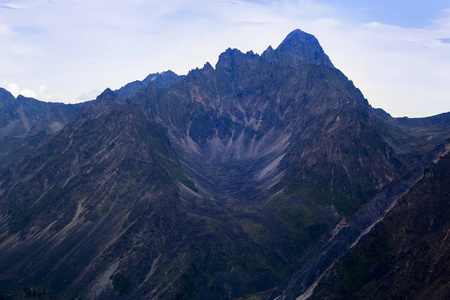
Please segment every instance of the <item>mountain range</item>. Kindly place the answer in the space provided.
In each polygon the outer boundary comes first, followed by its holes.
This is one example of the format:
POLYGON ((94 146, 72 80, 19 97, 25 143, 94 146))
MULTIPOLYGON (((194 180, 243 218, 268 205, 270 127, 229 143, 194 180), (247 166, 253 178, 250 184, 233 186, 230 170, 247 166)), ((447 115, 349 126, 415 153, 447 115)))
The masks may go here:
POLYGON ((129 83, 117 91, 105 90, 95 101, 74 105, 47 103, 20 96, 16 99, 4 89, 0 90, 0 161, 0 296, 6 299, 304 299, 344 299, 417 298, 444 299, 450 295, 448 250, 449 212, 448 164, 450 144, 450 112, 427 118, 394 118, 382 110, 372 108, 359 89, 333 65, 315 37, 300 30, 293 30, 275 50, 271 46, 261 54, 230 49, 221 54, 215 67, 208 63, 182 77, 170 71, 149 75, 145 80, 129 83))

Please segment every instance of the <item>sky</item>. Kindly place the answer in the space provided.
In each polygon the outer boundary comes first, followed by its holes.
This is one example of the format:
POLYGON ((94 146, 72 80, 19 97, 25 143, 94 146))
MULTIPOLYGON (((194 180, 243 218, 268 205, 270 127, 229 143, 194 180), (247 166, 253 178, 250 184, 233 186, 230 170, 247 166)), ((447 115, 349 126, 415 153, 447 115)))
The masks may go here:
POLYGON ((211 0, 84 0, 15 0, 0 0, 0 86, 13 93, 53 102, 75 103, 93 99, 106 88, 117 89, 129 82, 143 79, 149 74, 170 70, 182 75, 209 62, 214 66, 220 54, 229 47, 261 54, 269 45, 276 48, 291 31, 297 28, 316 36, 333 63, 359 88, 373 107, 382 108, 393 116, 423 117, 450 111, 450 2, 446 0, 211 0))

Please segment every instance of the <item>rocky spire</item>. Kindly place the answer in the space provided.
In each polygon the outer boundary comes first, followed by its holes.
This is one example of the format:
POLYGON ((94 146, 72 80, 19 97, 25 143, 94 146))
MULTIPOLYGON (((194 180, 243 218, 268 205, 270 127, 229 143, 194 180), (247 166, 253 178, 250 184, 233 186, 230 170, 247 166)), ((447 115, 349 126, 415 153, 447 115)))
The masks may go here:
POLYGON ((296 29, 289 34, 278 47, 276 50, 268 49, 263 55, 263 56, 282 64, 288 64, 293 66, 297 66, 303 64, 323 65, 331 67, 334 67, 329 58, 325 53, 316 38, 312 35, 304 32, 298 29, 296 29), (268 51, 274 54, 269 55, 268 51))

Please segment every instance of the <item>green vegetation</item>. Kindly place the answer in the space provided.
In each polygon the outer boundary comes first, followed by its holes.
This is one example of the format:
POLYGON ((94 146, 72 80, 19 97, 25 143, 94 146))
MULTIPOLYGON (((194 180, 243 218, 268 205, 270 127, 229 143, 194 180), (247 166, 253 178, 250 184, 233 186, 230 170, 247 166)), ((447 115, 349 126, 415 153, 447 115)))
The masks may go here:
POLYGON ((26 286, 19 289, 11 291, 7 294, 9 298, 15 300, 27 299, 44 300, 48 300, 52 299, 52 294, 50 289, 45 287, 33 286, 26 286))
POLYGON ((294 234, 293 243, 297 253, 300 254, 312 243, 316 241, 330 230, 330 226, 325 223, 321 216, 319 216, 310 208, 306 205, 300 205, 293 202, 284 200, 285 201, 280 201, 274 204, 276 211, 276 215, 291 229, 294 234))
POLYGON ((182 168, 179 162, 176 162, 166 158, 161 157, 161 159, 163 163, 167 168, 172 175, 183 184, 192 190, 196 192, 198 192, 198 190, 194 183, 186 174, 182 168))

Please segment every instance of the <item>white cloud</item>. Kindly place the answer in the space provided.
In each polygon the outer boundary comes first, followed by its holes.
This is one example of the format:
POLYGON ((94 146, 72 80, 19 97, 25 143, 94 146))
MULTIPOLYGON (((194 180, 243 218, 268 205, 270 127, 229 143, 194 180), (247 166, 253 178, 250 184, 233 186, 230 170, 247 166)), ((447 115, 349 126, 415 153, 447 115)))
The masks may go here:
POLYGON ((19 1, 12 2, 4 1, 0 1, 0 9, 21 9, 25 8, 17 3, 17 2, 21 2, 19 1))
POLYGON ((356 83, 374 106, 383 108, 394 115, 399 116, 407 115, 412 116, 420 116, 436 114, 446 111, 450 111, 450 102, 444 99, 450 99, 450 91, 446 88, 446 83, 450 82, 450 46, 437 42, 440 36, 440 28, 406 28, 376 23, 370 23, 353 30, 353 35, 358 39, 351 39, 348 45, 353 48, 348 53, 347 62, 342 64, 342 69, 349 77, 354 78, 356 83), (440 101, 429 102, 434 97, 439 97, 440 101))
POLYGON ((33 90, 27 89, 25 89, 20 91, 20 94, 26 97, 36 98, 37 97, 35 92, 33 90))
POLYGON ((9 83, 7 86, 7 90, 16 97, 19 95, 19 86, 15 83, 9 83))
POLYGON ((37 90, 28 88, 20 88, 20 86, 16 83, 9 83, 6 87, 7 90, 16 97, 20 95, 37 99, 44 101, 49 101, 54 102, 58 100, 55 95, 48 93, 45 85, 40 85, 37 90))

